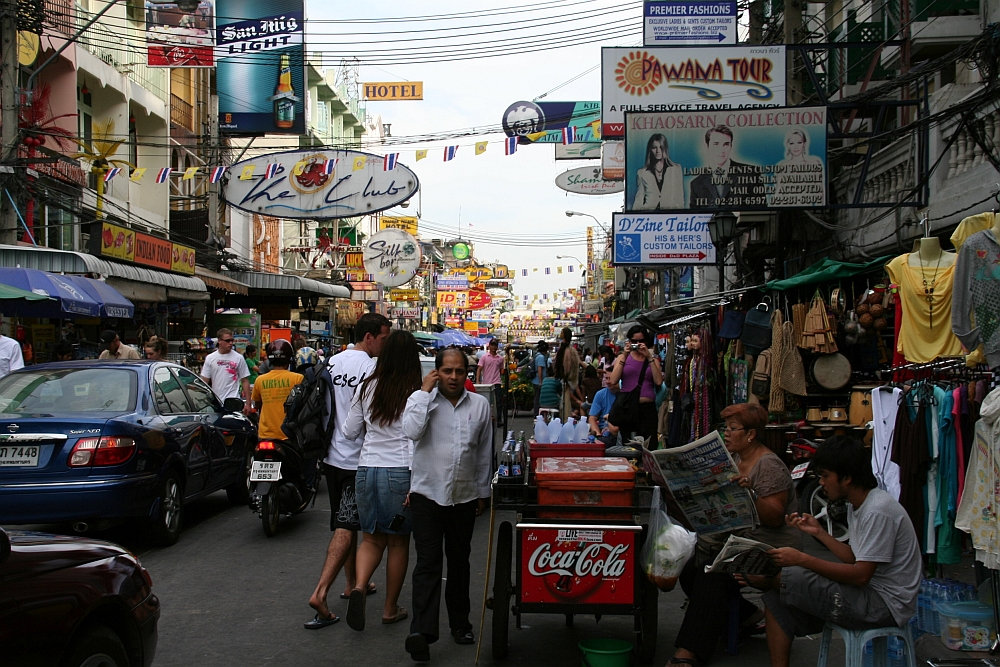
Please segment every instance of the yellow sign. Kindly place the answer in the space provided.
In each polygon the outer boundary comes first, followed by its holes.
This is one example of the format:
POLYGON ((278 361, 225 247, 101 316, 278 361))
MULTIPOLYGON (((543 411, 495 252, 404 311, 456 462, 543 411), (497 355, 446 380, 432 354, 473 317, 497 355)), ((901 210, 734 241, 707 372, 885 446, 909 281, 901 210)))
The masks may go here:
POLYGON ((17 33, 18 62, 21 66, 28 67, 34 64, 38 56, 40 49, 40 39, 38 35, 28 31, 22 30, 17 33))
POLYGON ((381 216, 379 220, 379 231, 390 228, 399 229, 414 236, 418 234, 418 220, 416 217, 402 216, 381 216))
POLYGON ((392 289, 389 293, 389 300, 394 301, 399 301, 414 302, 420 300, 419 290, 415 289, 392 289))
POLYGON ((108 223, 102 223, 101 250, 101 255, 131 262, 134 260, 135 231, 108 223))
POLYGON ((463 325, 464 330, 474 332, 478 332, 479 327, 479 323, 476 321, 465 321, 463 325))
POLYGON ((468 291, 437 291, 437 308, 446 308, 463 309, 467 308, 468 298, 468 291))
POLYGON ((509 267, 505 265, 501 264, 497 264, 493 269, 493 279, 502 280, 509 280, 512 276, 509 267))
POLYGON ((364 88, 364 99, 371 101, 400 101, 423 100, 423 82, 372 82, 363 84, 364 88))
POLYGON ((606 281, 615 281, 615 270, 608 260, 603 260, 601 261, 603 279, 606 281))

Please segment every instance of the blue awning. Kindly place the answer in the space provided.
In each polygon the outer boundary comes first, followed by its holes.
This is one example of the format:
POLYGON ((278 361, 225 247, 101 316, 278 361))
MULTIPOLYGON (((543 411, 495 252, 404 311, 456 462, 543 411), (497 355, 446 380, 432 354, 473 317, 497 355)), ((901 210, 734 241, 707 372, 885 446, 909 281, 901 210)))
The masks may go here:
POLYGON ((100 313, 102 317, 111 318, 132 319, 134 314, 134 304, 123 296, 115 288, 103 281, 75 275, 65 275, 64 277, 76 283, 100 304, 100 313))
POLYGON ((101 310, 99 302, 68 277, 35 269, 0 267, 0 283, 51 297, 56 301, 20 302, 13 301, 3 304, 4 313, 32 317, 99 317, 101 310))

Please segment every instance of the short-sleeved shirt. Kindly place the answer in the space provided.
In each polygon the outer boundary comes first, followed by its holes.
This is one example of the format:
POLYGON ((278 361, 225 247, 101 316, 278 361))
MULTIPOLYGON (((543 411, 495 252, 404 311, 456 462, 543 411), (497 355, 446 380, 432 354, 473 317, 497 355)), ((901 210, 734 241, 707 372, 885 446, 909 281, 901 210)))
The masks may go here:
POLYGON ((554 408, 559 406, 559 402, 561 391, 561 384, 559 380, 551 376, 545 378, 541 385, 539 400, 540 407, 549 408, 554 408))
POLYGON ((6 336, 0 335, 0 378, 13 371, 24 367, 23 358, 19 342, 14 339, 6 336))
POLYGON ((232 397, 239 397, 241 380, 249 377, 249 369, 243 355, 231 349, 229 353, 223 354, 218 351, 213 352, 206 357, 201 372, 201 376, 207 378, 216 396, 221 400, 232 397))
POLYGON ((868 494, 859 508, 849 507, 848 521, 849 531, 849 542, 856 561, 876 563, 875 571, 868 585, 878 593, 900 626, 907 622, 916 611, 916 601, 921 579, 922 564, 918 541, 912 524, 904 508, 885 491, 875 487, 868 494))
POLYGON ((267 373, 259 376, 254 384, 252 395, 252 401, 262 403, 258 428, 258 434, 261 439, 284 439, 288 437, 281 429, 281 425, 284 420, 284 403, 292 389, 303 381, 303 375, 281 368, 277 368, 267 373))
POLYGON ((538 385, 541 383, 538 377, 538 369, 542 368, 542 380, 547 376, 547 366, 548 360, 545 354, 539 352, 535 354, 534 361, 535 371, 531 379, 533 385, 538 385))
POLYGON ((599 390, 595 395, 590 408, 589 416, 597 417, 599 428, 603 431, 607 426, 607 417, 617 395, 606 387, 599 390))
POLYGON ((119 359, 124 360, 137 360, 142 358, 134 347, 120 342, 117 352, 113 354, 107 349, 103 350, 100 354, 98 358, 100 360, 119 359))
POLYGON ((503 357, 498 354, 492 354, 487 351, 480 359, 478 365, 482 370, 482 374, 481 379, 482 383, 494 385, 501 383, 501 372, 503 365, 503 357))

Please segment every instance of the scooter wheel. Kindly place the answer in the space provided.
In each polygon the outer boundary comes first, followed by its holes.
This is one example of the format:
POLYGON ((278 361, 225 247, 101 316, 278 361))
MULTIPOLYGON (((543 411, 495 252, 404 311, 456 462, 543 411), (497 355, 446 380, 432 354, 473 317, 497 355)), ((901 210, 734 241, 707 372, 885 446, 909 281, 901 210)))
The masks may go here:
POLYGON ((267 537, 273 537, 278 531, 280 515, 280 504, 276 487, 272 487, 261 499, 261 510, 260 515, 264 532, 267 537))

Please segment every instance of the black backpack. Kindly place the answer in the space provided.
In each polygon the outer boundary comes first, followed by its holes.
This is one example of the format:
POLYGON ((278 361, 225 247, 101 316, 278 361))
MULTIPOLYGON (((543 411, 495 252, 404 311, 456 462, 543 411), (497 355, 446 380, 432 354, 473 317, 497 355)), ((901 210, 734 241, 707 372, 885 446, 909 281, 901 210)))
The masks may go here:
POLYGON ((284 403, 285 418, 281 426, 282 431, 302 449, 304 457, 324 458, 329 448, 335 425, 336 404, 334 399, 332 378, 325 361, 320 359, 314 366, 304 368, 300 371, 304 377, 303 381, 292 389, 284 403))

